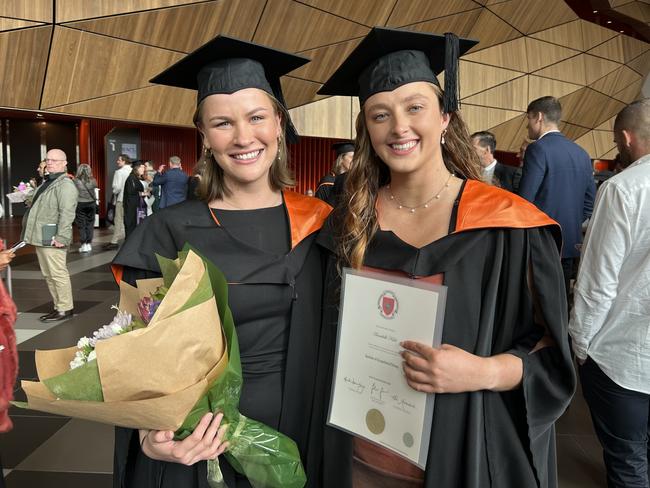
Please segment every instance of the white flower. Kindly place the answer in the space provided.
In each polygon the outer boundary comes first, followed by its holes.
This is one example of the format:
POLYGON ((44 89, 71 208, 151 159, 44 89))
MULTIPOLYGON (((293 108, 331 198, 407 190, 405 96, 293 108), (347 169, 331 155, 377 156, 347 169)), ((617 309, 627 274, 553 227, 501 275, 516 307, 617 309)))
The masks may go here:
POLYGON ((77 351, 74 358, 70 363, 70 369, 74 369, 78 367, 83 366, 87 361, 85 353, 82 351, 77 351))
POLYGON ((77 344, 77 348, 79 349, 83 349, 87 347, 91 346, 91 342, 89 338, 87 337, 81 337, 78 342, 77 344))
POLYGON ((90 352, 87 358, 87 362, 89 362, 96 359, 96 351, 94 350, 90 352))

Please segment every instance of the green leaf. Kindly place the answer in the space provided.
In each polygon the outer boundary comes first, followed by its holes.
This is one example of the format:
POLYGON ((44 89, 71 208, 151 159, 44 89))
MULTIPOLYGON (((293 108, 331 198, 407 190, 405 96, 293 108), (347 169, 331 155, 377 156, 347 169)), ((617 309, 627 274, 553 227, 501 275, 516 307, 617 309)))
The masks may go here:
POLYGON ((96 359, 81 366, 54 377, 42 381, 52 393, 58 398, 66 400, 104 401, 96 359))

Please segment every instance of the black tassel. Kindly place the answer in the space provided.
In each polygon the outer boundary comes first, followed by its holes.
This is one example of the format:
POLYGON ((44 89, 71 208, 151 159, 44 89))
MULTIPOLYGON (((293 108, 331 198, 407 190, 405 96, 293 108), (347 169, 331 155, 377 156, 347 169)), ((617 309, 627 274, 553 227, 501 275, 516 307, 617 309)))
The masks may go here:
POLYGON ((443 103, 443 112, 449 113, 457 111, 459 106, 459 39, 454 33, 445 33, 445 81, 443 103))
POLYGON ((272 90, 277 101, 286 109, 287 113, 287 117, 285 129, 285 136, 287 144, 299 144, 300 137, 296 129, 291 120, 290 116, 288 116, 289 110, 283 95, 281 84, 279 78, 276 80, 269 80, 272 90))

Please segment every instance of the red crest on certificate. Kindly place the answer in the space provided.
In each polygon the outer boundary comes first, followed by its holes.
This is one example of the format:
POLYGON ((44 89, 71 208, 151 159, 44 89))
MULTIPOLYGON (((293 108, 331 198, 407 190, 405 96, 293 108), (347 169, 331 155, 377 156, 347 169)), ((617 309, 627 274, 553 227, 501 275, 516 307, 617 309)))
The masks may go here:
POLYGON ((378 307, 382 316, 387 319, 392 319, 396 315, 398 308, 398 303, 396 295, 390 291, 384 291, 379 298, 379 302, 378 307))

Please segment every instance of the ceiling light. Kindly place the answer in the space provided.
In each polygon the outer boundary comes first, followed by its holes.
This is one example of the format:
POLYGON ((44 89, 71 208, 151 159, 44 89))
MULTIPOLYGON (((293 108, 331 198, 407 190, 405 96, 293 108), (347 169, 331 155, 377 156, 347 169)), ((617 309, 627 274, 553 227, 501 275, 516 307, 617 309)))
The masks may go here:
POLYGON ((598 10, 594 10, 593 12, 594 14, 598 13, 598 10))
POLYGON ((41 118, 44 116, 42 114, 38 113, 35 115, 39 118, 41 118))
POLYGON ((609 20, 608 19, 607 24, 611 24, 612 22, 613 21, 609 20))

